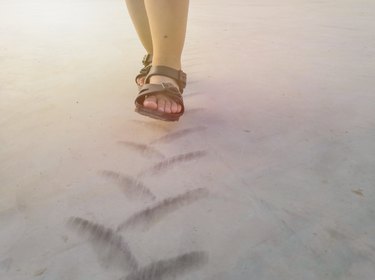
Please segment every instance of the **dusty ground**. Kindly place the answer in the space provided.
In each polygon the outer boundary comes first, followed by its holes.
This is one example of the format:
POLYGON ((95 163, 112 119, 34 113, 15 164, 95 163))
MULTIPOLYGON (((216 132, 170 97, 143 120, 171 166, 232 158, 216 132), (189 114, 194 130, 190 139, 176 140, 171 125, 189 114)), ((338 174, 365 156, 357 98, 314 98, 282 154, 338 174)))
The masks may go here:
POLYGON ((2 0, 0 7, 0 280, 41 279, 71 280, 143 279, 270 280, 375 279, 375 195, 375 82, 375 2, 368 0, 319 1, 239 0, 230 1, 218 0, 191 1, 188 32, 184 54, 184 68, 189 80, 185 97, 186 113, 180 122, 171 124, 152 120, 133 113, 136 88, 133 80, 144 52, 136 36, 122 1, 96 0, 46 1, 2 0))

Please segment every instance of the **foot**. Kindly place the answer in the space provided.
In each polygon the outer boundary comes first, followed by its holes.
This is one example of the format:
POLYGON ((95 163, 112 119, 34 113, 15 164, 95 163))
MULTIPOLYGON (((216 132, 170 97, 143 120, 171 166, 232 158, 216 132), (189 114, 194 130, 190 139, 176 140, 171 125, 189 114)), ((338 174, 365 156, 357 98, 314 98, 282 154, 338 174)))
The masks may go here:
POLYGON ((141 76, 136 79, 136 83, 139 87, 143 86, 145 78, 146 78, 146 75, 142 75, 144 76, 141 76))
MULTIPOLYGON (((162 94, 156 94, 146 98, 143 103, 143 106, 149 109, 156 110, 163 112, 170 113, 177 113, 181 112, 182 108, 180 104, 178 104, 170 98, 166 97, 162 94)), ((157 75, 155 75, 151 77, 149 83, 152 84, 170 83, 172 84, 177 88, 179 88, 177 83, 175 80, 168 77, 157 75)))

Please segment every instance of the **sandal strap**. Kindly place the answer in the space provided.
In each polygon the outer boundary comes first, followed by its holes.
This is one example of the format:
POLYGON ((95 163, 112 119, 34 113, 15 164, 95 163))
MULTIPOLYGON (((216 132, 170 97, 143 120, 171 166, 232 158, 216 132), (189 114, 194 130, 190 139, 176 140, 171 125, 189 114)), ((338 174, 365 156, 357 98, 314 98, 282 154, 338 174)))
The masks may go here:
POLYGON ((145 66, 141 69, 139 73, 135 78, 135 83, 138 84, 138 79, 144 77, 148 75, 146 74, 148 74, 151 67, 151 64, 147 66, 145 66))
POLYGON ((144 56, 142 60, 142 64, 146 67, 148 66, 152 63, 152 59, 153 55, 148 53, 145 55, 144 56))
POLYGON ((151 63, 150 65, 145 66, 141 69, 139 74, 146 75, 149 73, 151 67, 152 67, 151 63))
POLYGON ((177 70, 173 68, 165 66, 152 66, 150 69, 148 74, 145 80, 145 83, 148 83, 151 77, 155 75, 159 75, 164 76, 171 78, 175 80, 179 86, 179 89, 182 94, 183 90, 186 86, 187 75, 181 70, 177 70))
POLYGON ((142 63, 144 66, 140 71, 138 75, 135 78, 135 82, 139 87, 138 80, 139 79, 147 76, 151 68, 152 60, 152 54, 147 53, 146 56, 145 54, 142 60, 142 63))

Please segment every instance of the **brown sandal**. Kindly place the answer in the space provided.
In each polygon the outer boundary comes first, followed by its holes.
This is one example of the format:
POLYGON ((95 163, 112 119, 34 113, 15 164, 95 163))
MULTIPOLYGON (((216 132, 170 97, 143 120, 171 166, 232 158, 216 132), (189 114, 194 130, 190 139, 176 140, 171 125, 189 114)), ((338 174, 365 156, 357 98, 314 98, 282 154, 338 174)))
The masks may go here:
POLYGON ((151 66, 147 75, 145 81, 144 85, 140 87, 139 93, 135 101, 136 106, 135 111, 143 115, 153 118, 166 121, 178 121, 180 117, 184 112, 184 106, 182 96, 183 90, 186 85, 186 74, 182 70, 178 70, 165 66, 151 66), (181 111, 177 113, 170 113, 158 111, 157 109, 149 109, 143 106, 144 100, 148 97, 156 94, 165 96, 172 100, 181 106, 181 111), (175 87, 172 83, 150 84, 149 82, 150 78, 155 75, 159 75, 168 77, 174 79, 177 83, 179 87, 175 87))

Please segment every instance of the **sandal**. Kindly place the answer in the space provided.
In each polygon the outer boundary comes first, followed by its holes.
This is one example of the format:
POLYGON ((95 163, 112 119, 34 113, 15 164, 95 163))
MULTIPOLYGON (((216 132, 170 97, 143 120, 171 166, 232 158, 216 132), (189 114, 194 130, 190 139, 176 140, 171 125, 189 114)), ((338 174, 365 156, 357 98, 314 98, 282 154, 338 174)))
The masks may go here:
POLYGON ((142 63, 144 66, 140 71, 140 73, 135 77, 135 81, 139 88, 144 84, 144 78, 141 84, 139 81, 139 80, 146 77, 150 70, 152 61, 152 54, 146 54, 143 58, 142 63))
POLYGON ((135 111, 143 115, 153 118, 166 121, 178 121, 180 117, 184 112, 184 106, 182 96, 183 90, 186 85, 186 74, 182 70, 178 70, 165 66, 151 66, 147 75, 145 81, 144 85, 140 87, 138 96, 135 100, 135 104, 136 106, 135 111), (157 94, 161 94, 169 98, 181 106, 181 111, 177 113, 172 113, 162 112, 156 109, 150 109, 143 106, 144 100, 148 97, 157 94), (175 79, 178 85, 178 88, 171 83, 151 84, 149 82, 150 78, 155 75, 160 75, 175 79))

